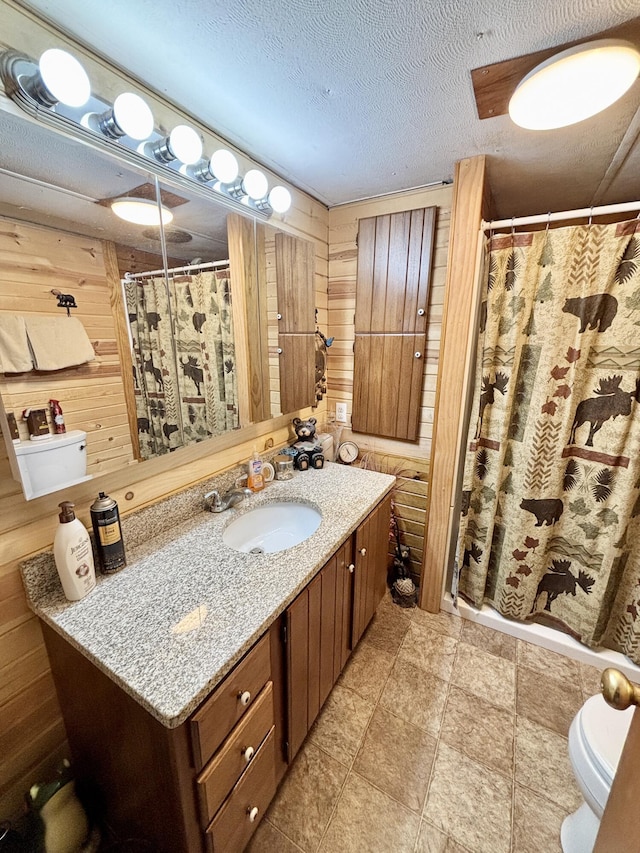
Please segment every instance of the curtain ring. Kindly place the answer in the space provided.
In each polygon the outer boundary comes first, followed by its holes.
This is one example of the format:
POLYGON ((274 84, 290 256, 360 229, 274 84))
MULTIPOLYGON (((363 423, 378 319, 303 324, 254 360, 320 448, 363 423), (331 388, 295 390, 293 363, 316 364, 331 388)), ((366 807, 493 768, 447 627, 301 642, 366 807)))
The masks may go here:
POLYGON ((515 242, 515 217, 512 216, 511 225, 511 247, 514 248, 515 242))
POLYGON ((593 208, 591 205, 590 210, 588 222, 588 229, 590 229, 592 224, 593 208))
POLYGON ((546 225, 545 229, 545 233, 548 233, 550 227, 551 215, 551 211, 548 212, 548 213, 546 225))

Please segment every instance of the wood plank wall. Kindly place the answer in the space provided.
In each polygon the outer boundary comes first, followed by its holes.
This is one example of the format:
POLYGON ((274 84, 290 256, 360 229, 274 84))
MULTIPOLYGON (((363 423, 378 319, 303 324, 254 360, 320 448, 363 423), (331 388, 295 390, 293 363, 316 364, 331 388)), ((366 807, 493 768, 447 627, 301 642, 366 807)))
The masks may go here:
POLYGON ((451 185, 402 193, 336 207, 329 211, 329 324, 327 334, 336 338, 328 353, 328 416, 335 415, 335 402, 347 402, 347 426, 331 424, 330 428, 342 441, 351 437, 368 457, 364 462, 380 470, 394 473, 401 471, 410 474, 399 479, 394 498, 402 539, 411 549, 412 569, 415 579, 419 578, 423 555, 431 446, 444 298, 451 208, 453 193, 451 185), (353 392, 353 356, 357 255, 358 219, 437 205, 436 236, 428 313, 428 324, 419 436, 418 442, 399 441, 350 432, 353 392))
MULTIPOLYGON (((89 506, 99 489, 115 497, 124 515, 248 459, 255 445, 260 450, 272 441, 277 446, 291 440, 290 417, 280 417, 152 461, 131 464, 112 474, 99 474, 101 456, 92 463, 99 476, 86 484, 26 503, 18 484, 12 479, 4 443, 0 442, 0 754, 0 819, 19 815, 25 792, 34 781, 49 779, 58 760, 68 754, 64 728, 38 621, 27 607, 18 567, 23 558, 51 548, 57 522, 57 504, 62 498, 75 501, 80 519, 90 527, 89 506)), ((119 435, 115 423, 120 421, 128 435, 124 405, 111 399, 122 399, 122 385, 114 346, 110 345, 113 323, 99 298, 100 308, 91 308, 97 319, 94 326, 80 313, 98 347, 99 355, 90 377, 78 379, 80 391, 72 398, 67 392, 62 401, 69 428, 90 425, 94 434, 106 436, 100 454, 110 445, 109 436, 119 435), (97 391, 96 380, 104 372, 105 385, 97 391)), ((325 323, 327 312, 328 253, 327 240, 328 213, 325 207, 300 193, 295 193, 293 209, 274 225, 314 243, 316 255, 315 299, 325 323)), ((0 308, 23 314, 32 301, 23 302, 25 289, 35 285, 41 314, 56 304, 53 295, 46 299, 42 292, 50 290, 55 278, 48 277, 44 286, 37 263, 22 269, 19 292, 10 288, 11 276, 1 282, 3 296, 0 308)), ((63 292, 74 292, 80 306, 95 305, 102 284, 99 272, 72 286, 67 278, 55 280, 63 292)), ((37 381, 26 380, 17 403, 45 404, 54 391, 41 389, 37 381)), ((24 225, 10 233, 27 235, 24 225)), ((5 267, 8 257, 2 252, 0 267, 5 267)), ((312 413, 308 409, 294 414, 304 417, 312 413)), ((324 404, 316 415, 323 418, 324 404)))
MULTIPOLYGON (((0 217, 0 288, 2 292, 0 314, 11 316, 49 316, 60 324, 66 322, 66 312, 58 307, 52 289, 74 295, 78 307, 71 312, 83 325, 96 353, 95 360, 79 366, 46 373, 36 371, 5 375, 0 387, 6 411, 14 411, 22 440, 29 440, 26 425, 20 418, 21 412, 28 407, 46 409, 51 423, 48 402, 50 398, 60 400, 68 430, 81 429, 87 431, 87 473, 95 475, 118 469, 132 462, 133 456, 111 302, 111 288, 106 272, 102 241, 0 217)), ((15 483, 15 488, 8 486, 0 507, 3 517, 15 511, 10 498, 21 491, 15 483)))

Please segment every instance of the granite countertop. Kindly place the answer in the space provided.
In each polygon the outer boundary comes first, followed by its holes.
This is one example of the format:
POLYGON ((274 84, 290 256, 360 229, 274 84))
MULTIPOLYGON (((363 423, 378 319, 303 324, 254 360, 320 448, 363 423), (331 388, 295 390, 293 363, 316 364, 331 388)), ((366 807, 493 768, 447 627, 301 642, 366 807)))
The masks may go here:
POLYGON ((82 601, 70 603, 64 597, 51 554, 40 555, 21 566, 30 608, 169 729, 182 724, 229 670, 262 635, 342 543, 393 486, 394 476, 328 463, 323 469, 297 473, 292 480, 274 482, 236 507, 216 515, 200 510, 176 526, 163 530, 157 514, 170 512, 167 501, 157 505, 153 538, 127 550, 128 566, 115 575, 98 578, 96 588, 82 601), (322 521, 317 531, 304 542, 279 553, 254 555, 241 553, 223 545, 223 529, 236 518, 255 507, 276 501, 303 501, 322 510, 322 521))

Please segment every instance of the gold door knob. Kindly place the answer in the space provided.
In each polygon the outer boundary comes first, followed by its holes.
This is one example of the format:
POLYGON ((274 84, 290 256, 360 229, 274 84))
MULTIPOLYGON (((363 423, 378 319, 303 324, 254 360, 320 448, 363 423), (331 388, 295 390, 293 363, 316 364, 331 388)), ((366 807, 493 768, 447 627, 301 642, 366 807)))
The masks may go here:
POLYGON ((640 705, 640 687, 632 684, 626 676, 619 671, 613 668, 608 668, 603 671, 601 678, 601 688, 603 696, 606 702, 614 708, 618 710, 624 710, 628 708, 632 705, 640 705))

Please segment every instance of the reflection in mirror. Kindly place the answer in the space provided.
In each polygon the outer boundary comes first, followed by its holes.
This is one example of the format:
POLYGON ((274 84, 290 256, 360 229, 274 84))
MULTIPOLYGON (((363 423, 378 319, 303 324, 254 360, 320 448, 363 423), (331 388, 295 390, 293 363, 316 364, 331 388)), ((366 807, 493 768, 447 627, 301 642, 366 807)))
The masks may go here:
MULTIPOLYGON (((75 296, 78 307, 71 312, 83 326, 96 354, 95 360, 49 372, 30 370, 0 375, 0 420, 13 476, 20 482, 14 447, 2 418, 3 409, 16 415, 21 443, 29 442, 27 427, 20 414, 27 408, 45 409, 52 432, 49 399, 60 400, 68 431, 77 429, 87 431, 87 473, 94 476, 119 470, 146 457, 139 446, 148 441, 144 418, 158 425, 162 443, 157 453, 175 449, 179 430, 188 433, 185 443, 273 417, 281 412, 277 325, 277 286, 267 298, 264 269, 275 277, 275 228, 269 228, 268 253, 256 252, 256 222, 251 215, 228 214, 223 206, 180 187, 162 186, 162 203, 174 216, 163 232, 159 227, 133 225, 115 216, 109 202, 130 195, 156 203, 156 176, 56 132, 10 108, 2 110, 3 146, 0 173, 0 283, 3 293, 0 316, 61 316, 51 289, 75 296), (125 304, 122 282, 127 272, 131 283, 164 278, 165 265, 173 270, 174 295, 169 289, 166 330, 179 325, 179 354, 172 375, 176 382, 175 419, 162 420, 157 369, 164 384, 171 368, 149 359, 150 345, 137 344, 140 360, 133 375, 134 327, 139 320, 128 323, 128 314, 161 314, 151 305, 125 304), (151 390, 143 411, 136 396, 136 383, 151 390), (213 294, 202 296, 200 285, 206 272, 215 289, 213 294), (203 349, 206 326, 218 326, 218 336, 203 349), (267 339, 266 311, 269 302, 271 340, 267 339), (194 268, 197 258, 212 267, 194 268), (156 414, 146 414, 155 402, 156 414)), ((313 275, 286 299, 301 299, 313 310, 313 275)), ((312 366, 298 359, 294 368, 305 375, 312 366)), ((161 348, 169 353, 169 335, 161 348)), ((307 399, 294 409, 310 404, 307 399)), ((153 346, 160 352, 160 339, 153 346)))
POLYGON ((135 412, 135 428, 141 460, 163 454, 239 427, 235 346, 231 298, 231 279, 225 214, 212 215, 211 203, 181 190, 179 194, 165 186, 159 186, 160 203, 173 214, 172 222, 146 234, 166 242, 167 269, 145 267, 146 257, 127 258, 135 264, 135 270, 121 268, 131 346, 131 387, 127 391, 135 412))

